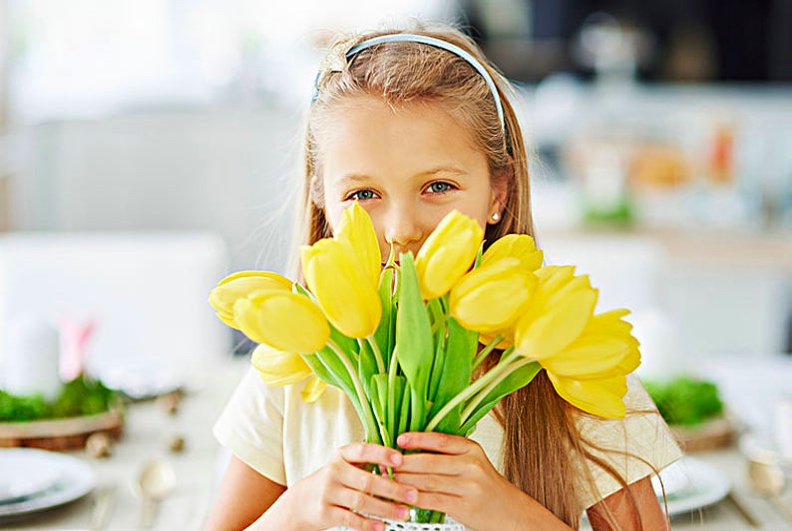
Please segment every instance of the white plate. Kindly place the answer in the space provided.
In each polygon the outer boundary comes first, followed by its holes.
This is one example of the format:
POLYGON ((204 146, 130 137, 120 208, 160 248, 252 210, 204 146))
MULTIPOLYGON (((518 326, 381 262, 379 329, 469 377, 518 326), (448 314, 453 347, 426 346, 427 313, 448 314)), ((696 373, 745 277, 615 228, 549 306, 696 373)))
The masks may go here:
POLYGON ((54 469, 42 460, 28 459, 29 453, 20 449, 7 449, 0 452, 0 471, 0 505, 31 497, 53 486, 60 478, 59 470, 54 469))
POLYGON ((56 507, 78 499, 91 491, 95 485, 95 476, 90 466, 74 457, 58 453, 41 450, 22 448, 14 449, 0 449, 0 459, 16 459, 21 466, 31 471, 47 469, 53 471, 57 477, 56 481, 46 488, 38 490, 16 500, 0 504, 0 521, 19 517, 26 514, 56 507))
MULTIPOLYGON (((716 468, 705 462, 689 456, 685 456, 660 472, 666 492, 669 516, 673 516, 695 510, 717 503, 727 495, 731 487, 730 480, 716 468)), ((662 505, 662 493, 659 480, 655 476, 651 480, 662 505)))

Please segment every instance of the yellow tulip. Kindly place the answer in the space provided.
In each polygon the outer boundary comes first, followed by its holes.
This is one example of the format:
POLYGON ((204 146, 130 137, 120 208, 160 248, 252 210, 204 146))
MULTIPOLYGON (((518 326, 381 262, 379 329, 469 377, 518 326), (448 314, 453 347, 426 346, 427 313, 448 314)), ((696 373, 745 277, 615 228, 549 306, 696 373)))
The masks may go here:
POLYGON ((480 247, 483 236, 483 230, 476 221, 454 210, 445 217, 429 236, 418 253, 415 263, 423 298, 428 299, 438 298, 448 292, 471 267, 480 247))
POLYGON ((376 233, 367 211, 356 202, 350 207, 345 209, 336 231, 335 238, 351 246, 358 260, 362 265, 367 277, 374 286, 378 286, 382 263, 382 258, 376 233))
POLYGON ((506 258, 515 258, 519 260, 521 266, 529 271, 535 271, 542 265, 543 259, 543 252, 537 249, 533 238, 526 234, 508 234, 495 241, 483 254, 480 268, 506 258))
POLYGON ((308 297, 287 291, 263 291, 254 293, 247 297, 236 302, 233 310, 236 323, 240 325, 240 330, 255 342, 267 344, 277 349, 303 354, 313 353, 325 346, 329 338, 330 330, 327 320, 318 307, 308 297))
POLYGON ((640 363, 640 353, 638 349, 638 342, 631 334, 631 325, 620 319, 630 312, 626 310, 613 310, 592 317, 581 335, 554 356, 541 360, 541 364, 548 372, 562 377, 580 379, 599 379, 625 375, 635 370, 640 363))
POLYGON ((580 380, 558 376, 548 372, 548 376, 557 393, 568 402, 582 410, 606 418, 624 418, 626 409, 623 399, 627 391, 626 376, 620 376, 604 379, 580 380))
POLYGON ((251 292, 266 290, 281 290, 290 291, 293 283, 288 279, 276 273, 260 271, 241 271, 225 277, 210 293, 209 301, 216 311, 219 319, 232 328, 239 329, 234 319, 233 308, 237 300, 247 297, 251 292))
POLYGON ((312 403, 319 399, 327 387, 327 383, 317 377, 312 377, 305 386, 301 392, 301 398, 304 403, 312 403))
POLYGON ((376 284, 369 282, 369 276, 350 246, 335 239, 323 239, 310 246, 302 246, 301 251, 301 259, 306 282, 328 320, 343 334, 352 338, 364 338, 370 336, 378 327, 382 314, 382 307, 376 284))
POLYGON ((261 378, 266 384, 276 386, 286 386, 300 381, 313 374, 312 371, 299 354, 283 351, 261 343, 254 350, 251 357, 251 364, 259 371, 261 378))
POLYGON ((536 277, 532 272, 522 267, 520 261, 516 258, 504 257, 499 260, 490 262, 470 271, 451 289, 449 300, 450 314, 467 329, 487 333, 496 333, 509 327, 524 310, 530 301, 530 297, 536 283, 536 277))
POLYGON ((597 299, 597 290, 591 287, 587 276, 574 276, 574 268, 570 266, 548 266, 535 271, 538 281, 525 314, 517 320, 515 331, 515 349, 522 355, 538 361, 551 357, 567 346, 581 334, 592 315, 597 299))

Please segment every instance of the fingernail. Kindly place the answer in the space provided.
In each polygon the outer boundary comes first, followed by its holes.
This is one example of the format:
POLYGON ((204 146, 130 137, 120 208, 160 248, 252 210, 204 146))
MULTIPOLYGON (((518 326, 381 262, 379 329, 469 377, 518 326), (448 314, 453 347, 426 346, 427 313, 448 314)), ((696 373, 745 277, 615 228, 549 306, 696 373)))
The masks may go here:
POLYGON ((385 531, 385 524, 382 522, 375 522, 372 527, 373 527, 374 531, 385 531))
POLYGON ((401 454, 392 454, 389 459, 390 464, 394 466, 396 466, 400 465, 402 461, 402 457, 401 454))
POLYGON ((399 519, 406 520, 409 515, 409 509, 405 507, 399 507, 397 511, 398 517, 399 519))
POLYGON ((401 446, 403 446, 409 443, 409 438, 406 434, 401 434, 397 439, 397 443, 401 446))
POLYGON ((417 499, 417 495, 418 497, 417 491, 413 490, 409 490, 406 495, 406 500, 411 503, 415 502, 417 499))

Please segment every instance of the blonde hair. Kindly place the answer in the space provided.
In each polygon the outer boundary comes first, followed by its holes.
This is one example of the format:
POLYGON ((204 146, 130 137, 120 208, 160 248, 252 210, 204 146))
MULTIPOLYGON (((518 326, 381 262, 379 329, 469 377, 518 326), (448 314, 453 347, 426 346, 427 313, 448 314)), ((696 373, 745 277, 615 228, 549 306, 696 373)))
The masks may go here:
MULTIPOLYGON (((363 96, 376 96, 393 107, 421 104, 439 105, 471 133, 475 144, 487 157, 491 179, 506 184, 507 193, 500 223, 486 226, 485 245, 509 233, 533 234, 530 200, 528 157, 516 113, 508 98, 514 93, 510 84, 486 59, 471 39, 451 27, 419 25, 408 32, 445 40, 465 50, 482 63, 495 82, 503 106, 504 124, 500 120, 491 91, 484 79, 466 60, 446 50, 420 43, 402 41, 377 44, 363 49, 347 59, 346 52, 358 43, 376 36, 402 32, 382 31, 341 38, 332 44, 317 77, 315 99, 309 112, 305 134, 304 169, 301 228, 298 244, 311 244, 331 234, 331 228, 323 212, 324 194, 320 172, 318 134, 329 122, 324 118, 340 101, 363 96)), ((573 455, 588 456, 576 427, 571 407, 557 395, 543 372, 533 383, 503 400, 496 414, 505 430, 503 468, 505 477, 573 527, 577 528, 582 509, 577 492, 579 481, 569 481, 575 474, 573 455)), ((579 480, 592 482, 590 477, 579 480)))

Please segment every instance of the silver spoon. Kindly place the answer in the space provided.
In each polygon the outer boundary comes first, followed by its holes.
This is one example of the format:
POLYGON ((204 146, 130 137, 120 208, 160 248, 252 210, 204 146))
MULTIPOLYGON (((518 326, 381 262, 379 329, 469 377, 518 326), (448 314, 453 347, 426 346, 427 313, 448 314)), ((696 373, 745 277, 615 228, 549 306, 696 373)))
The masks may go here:
POLYGON ((146 462, 142 467, 137 479, 137 485, 142 498, 142 504, 140 518, 140 527, 143 529, 150 529, 153 524, 158 503, 174 489, 176 481, 175 473, 171 465, 165 461, 156 459, 146 462))
POLYGON ((770 499, 780 514, 789 521, 792 522, 792 509, 782 501, 780 496, 785 489, 786 479, 783 471, 775 462, 759 458, 752 458, 749 460, 748 475, 751 486, 757 493, 770 499))

